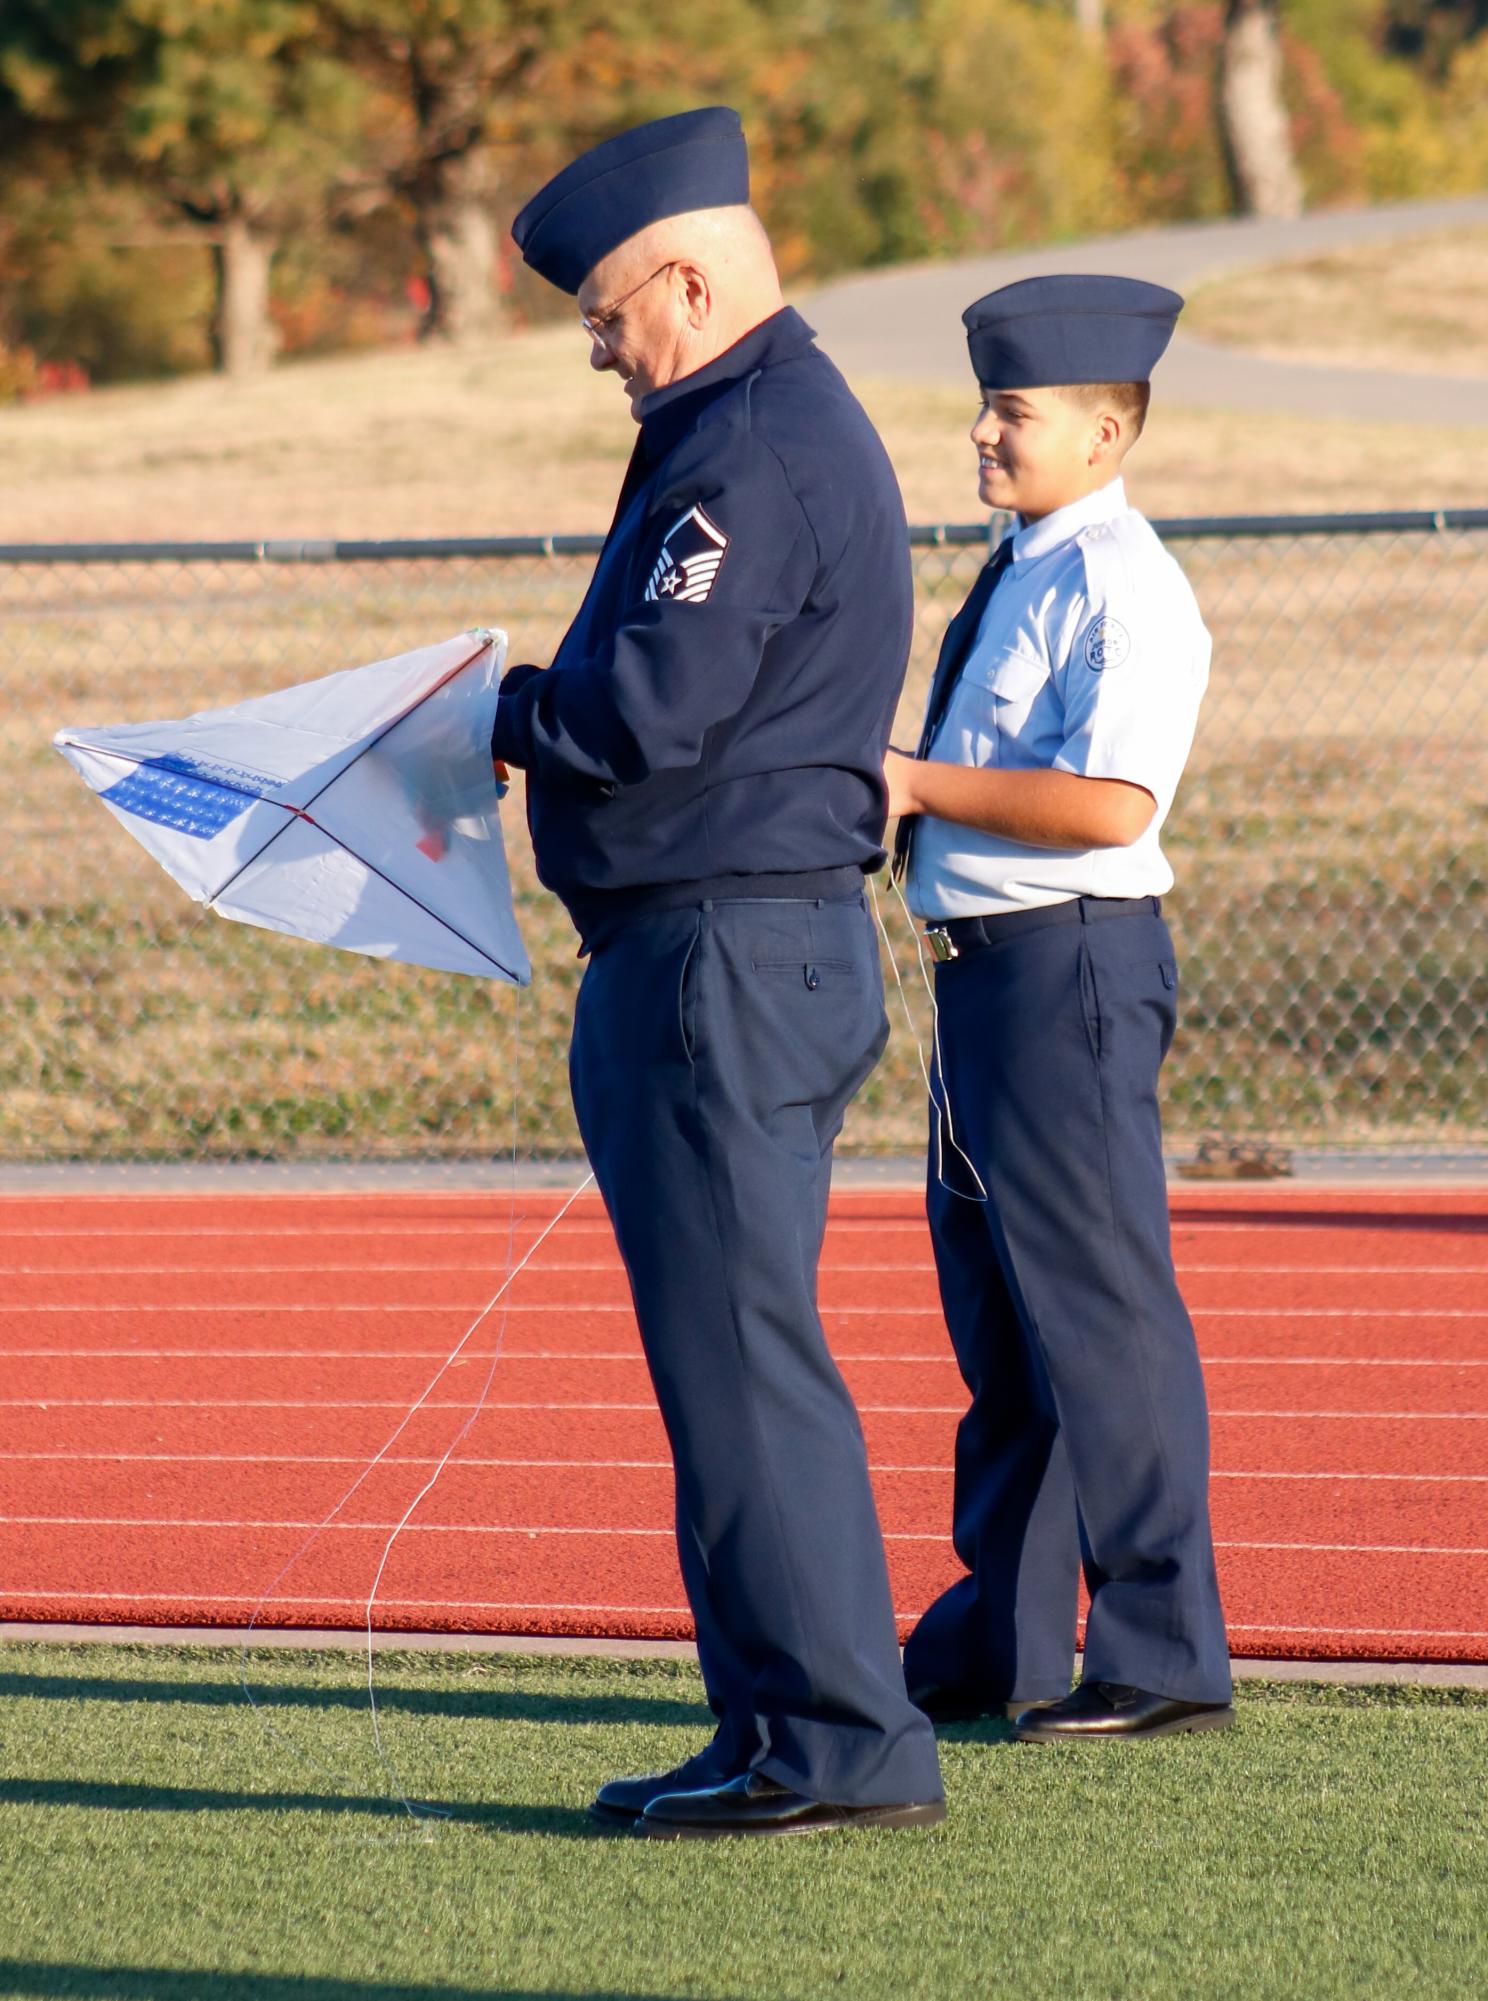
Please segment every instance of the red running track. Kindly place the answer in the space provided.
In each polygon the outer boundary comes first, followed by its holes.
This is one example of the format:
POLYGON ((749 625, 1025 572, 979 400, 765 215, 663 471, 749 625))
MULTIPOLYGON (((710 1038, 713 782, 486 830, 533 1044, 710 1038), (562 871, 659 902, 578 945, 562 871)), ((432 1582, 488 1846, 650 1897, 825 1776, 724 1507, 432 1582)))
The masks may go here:
MULTIPOLYGON (((489 1393, 450 1463, 397 1540, 377 1594, 375 1623, 383 1629, 687 1637, 690 1629, 671 1544, 669 1465, 614 1244, 597 1199, 585 1196, 542 1246, 349 1503, 260 1604, 262 1594, 407 1415, 500 1280, 556 1212, 560 1197, 493 1194, 0 1197, 0 1619, 175 1624, 357 1626, 388 1538, 477 1404, 500 1341, 489 1393)), ((1488 1191, 1265 1190, 1175 1190, 1174 1247, 1208 1375, 1214 1434, 1214 1516, 1233 1650, 1251 1656, 1488 1661, 1488 1191)), ((948 1538, 952 1436, 965 1397, 946 1342, 921 1206, 913 1194, 847 1193, 834 1200, 820 1286, 827 1335, 862 1411, 902 1626, 958 1572, 948 1538)))

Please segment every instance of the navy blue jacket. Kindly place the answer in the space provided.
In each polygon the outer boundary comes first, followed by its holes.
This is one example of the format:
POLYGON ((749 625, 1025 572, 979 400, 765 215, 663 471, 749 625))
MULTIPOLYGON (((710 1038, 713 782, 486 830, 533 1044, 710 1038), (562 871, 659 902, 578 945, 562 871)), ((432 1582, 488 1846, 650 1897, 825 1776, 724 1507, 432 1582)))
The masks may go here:
POLYGON ((624 905, 643 887, 881 866, 885 805, 881 765, 907 661, 914 608, 903 501, 882 443, 836 368, 814 345, 811 328, 784 308, 704 368, 644 400, 638 443, 588 593, 549 670, 517 665, 502 680, 492 746, 495 757, 526 770, 529 821, 539 877, 567 903, 586 935, 609 899, 624 905))

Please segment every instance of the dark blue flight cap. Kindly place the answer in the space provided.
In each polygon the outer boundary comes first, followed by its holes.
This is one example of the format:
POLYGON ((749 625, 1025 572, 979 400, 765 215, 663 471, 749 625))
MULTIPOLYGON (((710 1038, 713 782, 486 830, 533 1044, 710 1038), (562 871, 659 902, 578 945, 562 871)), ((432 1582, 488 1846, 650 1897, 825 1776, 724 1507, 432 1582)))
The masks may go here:
POLYGON ((1086 383, 1146 381, 1168 344, 1184 300, 1178 293, 1151 283, 1116 276, 1049 275, 1017 281, 979 299, 963 313, 973 369, 982 388, 993 390, 1086 383))
POLYGON ((511 232, 527 264, 564 292, 576 294, 587 273, 609 253, 650 223, 670 216, 714 207, 744 205, 750 198, 747 148, 738 112, 726 107, 711 107, 653 121, 626 131, 582 154, 539 191, 517 215, 511 232))

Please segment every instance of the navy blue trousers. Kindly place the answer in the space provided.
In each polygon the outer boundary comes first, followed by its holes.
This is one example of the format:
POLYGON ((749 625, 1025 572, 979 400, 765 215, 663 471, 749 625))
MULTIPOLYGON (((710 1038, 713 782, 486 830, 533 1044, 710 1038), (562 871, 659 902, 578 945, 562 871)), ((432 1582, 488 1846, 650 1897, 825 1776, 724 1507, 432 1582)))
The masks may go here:
POLYGON ((753 1768, 814 1798, 855 1805, 940 1799, 934 1734, 906 1697, 882 1542, 857 1412, 825 1343, 815 1298, 834 1144, 847 1104, 880 1056, 887 1033, 875 939, 862 895, 849 901, 719 901, 632 919, 592 952, 576 1007, 570 1076, 580 1129, 619 1243, 675 1468, 678 1551, 709 1698, 718 1722, 711 1761, 721 1777, 753 1768))
POLYGON ((933 1113, 928 1208, 945 1316, 971 1403, 957 1434, 952 1539, 967 1573, 927 1610, 904 1650, 908 1684, 937 1683, 1012 1701, 1062 1696, 1072 1679, 1080 1566, 1091 1595, 1083 1673, 1178 1699, 1219 1702, 1230 1698, 1229 1660, 1208 1516, 1208 1411, 1193 1330, 1173 1273, 1156 1084, 1175 1027, 1177 975, 1171 936, 1153 901, 1096 919, 1101 906, 1063 905, 1064 919, 1018 920, 1010 936, 937 967, 942 1089, 955 1137, 985 1184, 986 1202, 966 1198, 972 1180, 933 1113), (937 1175, 937 1138, 943 1151, 945 1187, 937 1175))

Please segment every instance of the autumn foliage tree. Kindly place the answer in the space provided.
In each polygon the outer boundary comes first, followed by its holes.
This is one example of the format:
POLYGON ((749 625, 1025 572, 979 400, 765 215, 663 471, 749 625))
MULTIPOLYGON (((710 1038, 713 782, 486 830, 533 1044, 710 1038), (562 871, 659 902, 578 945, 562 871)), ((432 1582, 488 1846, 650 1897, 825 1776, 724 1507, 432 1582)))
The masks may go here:
POLYGON ((307 0, 7 0, 0 40, 0 72, 32 124, 101 167, 148 188, 164 211, 211 245, 218 276, 213 331, 219 366, 236 376, 266 368, 274 350, 268 286, 274 250, 285 233, 318 221, 344 168, 359 109, 350 77, 321 47, 316 7, 307 0))
POLYGON ((323 0, 316 10, 327 47, 363 84, 369 94, 360 155, 350 168, 349 182, 369 194, 374 190, 406 206, 425 286, 421 334, 465 342, 488 337, 499 323, 497 210, 501 143, 511 144, 522 121, 523 107, 545 64, 583 36, 591 9, 561 0, 323 0))
POLYGON ((116 244, 143 217, 209 252, 217 272, 211 326, 220 365, 238 373, 263 367, 274 349, 271 282, 279 249, 275 312, 297 342, 379 337, 406 328, 406 282, 420 277, 421 333, 457 341, 486 339, 510 317, 547 314, 558 302, 515 261, 506 229, 521 200, 576 152, 633 123, 715 101, 737 105, 749 130, 755 197, 791 281, 858 267, 1226 214, 1488 186, 1488 0, 694 0, 667 10, 648 0, 0 0, 0 341, 39 349, 37 326, 88 328, 56 357, 107 350, 109 300, 140 321, 103 359, 108 373, 192 366, 203 349, 205 255, 169 249, 196 274, 145 313, 130 305, 147 281, 118 282, 116 244), (42 259, 33 254, 43 211, 60 224, 42 259), (89 312, 68 321, 68 300, 88 294, 89 312))

